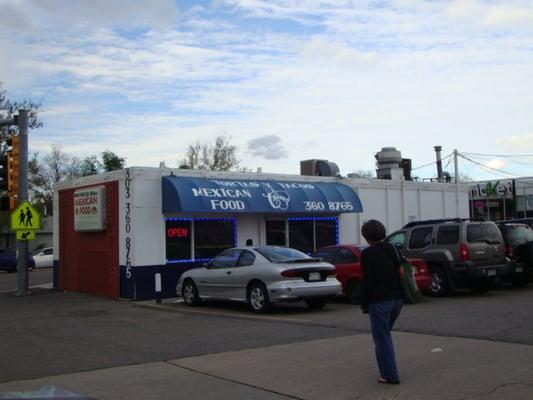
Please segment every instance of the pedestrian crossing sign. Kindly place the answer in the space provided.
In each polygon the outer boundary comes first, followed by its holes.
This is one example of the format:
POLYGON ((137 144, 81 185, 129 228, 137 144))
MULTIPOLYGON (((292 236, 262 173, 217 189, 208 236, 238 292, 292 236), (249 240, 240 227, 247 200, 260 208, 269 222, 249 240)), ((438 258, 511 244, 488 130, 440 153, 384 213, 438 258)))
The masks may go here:
POLYGON ((30 203, 26 200, 19 205, 11 214, 11 230, 22 230, 27 231, 32 230, 36 230, 40 229, 40 216, 36 209, 32 207, 30 203))

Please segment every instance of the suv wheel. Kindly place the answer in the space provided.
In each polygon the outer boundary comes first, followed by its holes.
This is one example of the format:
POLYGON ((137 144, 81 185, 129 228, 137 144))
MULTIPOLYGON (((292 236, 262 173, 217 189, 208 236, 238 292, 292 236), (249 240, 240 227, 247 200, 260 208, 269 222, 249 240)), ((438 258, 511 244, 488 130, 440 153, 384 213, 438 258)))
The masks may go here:
POLYGON ((430 293, 434 296, 440 297, 448 295, 450 291, 450 286, 446 275, 442 267, 434 265, 435 266, 430 266, 431 280, 430 293))

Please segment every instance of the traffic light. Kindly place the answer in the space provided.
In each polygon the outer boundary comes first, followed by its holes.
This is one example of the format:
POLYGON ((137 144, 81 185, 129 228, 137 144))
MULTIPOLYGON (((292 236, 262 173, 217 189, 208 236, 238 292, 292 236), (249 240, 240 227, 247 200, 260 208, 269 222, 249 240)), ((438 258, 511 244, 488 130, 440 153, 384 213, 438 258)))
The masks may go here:
POLYGON ((10 196, 14 196, 18 195, 19 179, 19 140, 18 136, 13 136, 11 140, 11 151, 8 155, 8 192, 10 196))
POLYGON ((7 192, 8 188, 8 164, 9 152, 7 149, 7 143, 2 143, 2 151, 0 151, 0 211, 9 211, 9 201, 10 197, 9 197, 7 192))
POLYGON ((1 197, 1 192, 9 190, 8 189, 8 156, 7 152, 4 152, 0 154, 0 195, 1 197))
POLYGON ((19 187, 19 136, 12 136, 10 140, 8 140, 8 145, 11 144, 11 150, 7 154, 7 193, 9 197, 9 209, 14 210, 17 206, 17 202, 19 187))

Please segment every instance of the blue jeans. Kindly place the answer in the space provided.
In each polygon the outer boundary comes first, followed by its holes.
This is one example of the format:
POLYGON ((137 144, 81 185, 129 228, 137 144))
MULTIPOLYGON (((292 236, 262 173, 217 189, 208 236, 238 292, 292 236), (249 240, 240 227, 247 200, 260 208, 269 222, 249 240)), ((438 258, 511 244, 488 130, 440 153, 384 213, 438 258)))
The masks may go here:
POLYGON ((369 303, 368 308, 373 339, 375 346, 375 353, 381 377, 390 381, 398 381, 399 379, 395 358, 394 348, 391 335, 391 331, 396 320, 400 313, 403 303, 403 299, 396 299, 380 302, 369 303))

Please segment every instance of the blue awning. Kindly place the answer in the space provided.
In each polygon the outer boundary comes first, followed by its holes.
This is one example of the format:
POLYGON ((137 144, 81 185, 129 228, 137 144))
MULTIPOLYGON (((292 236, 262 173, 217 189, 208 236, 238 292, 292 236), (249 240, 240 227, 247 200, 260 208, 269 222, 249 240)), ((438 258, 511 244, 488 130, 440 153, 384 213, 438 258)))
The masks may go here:
POLYGON ((187 177, 170 175, 162 178, 162 213, 205 212, 253 213, 351 213, 362 211, 362 205, 356 192, 350 187, 343 184, 331 182, 293 182, 266 180, 241 180, 187 177))

